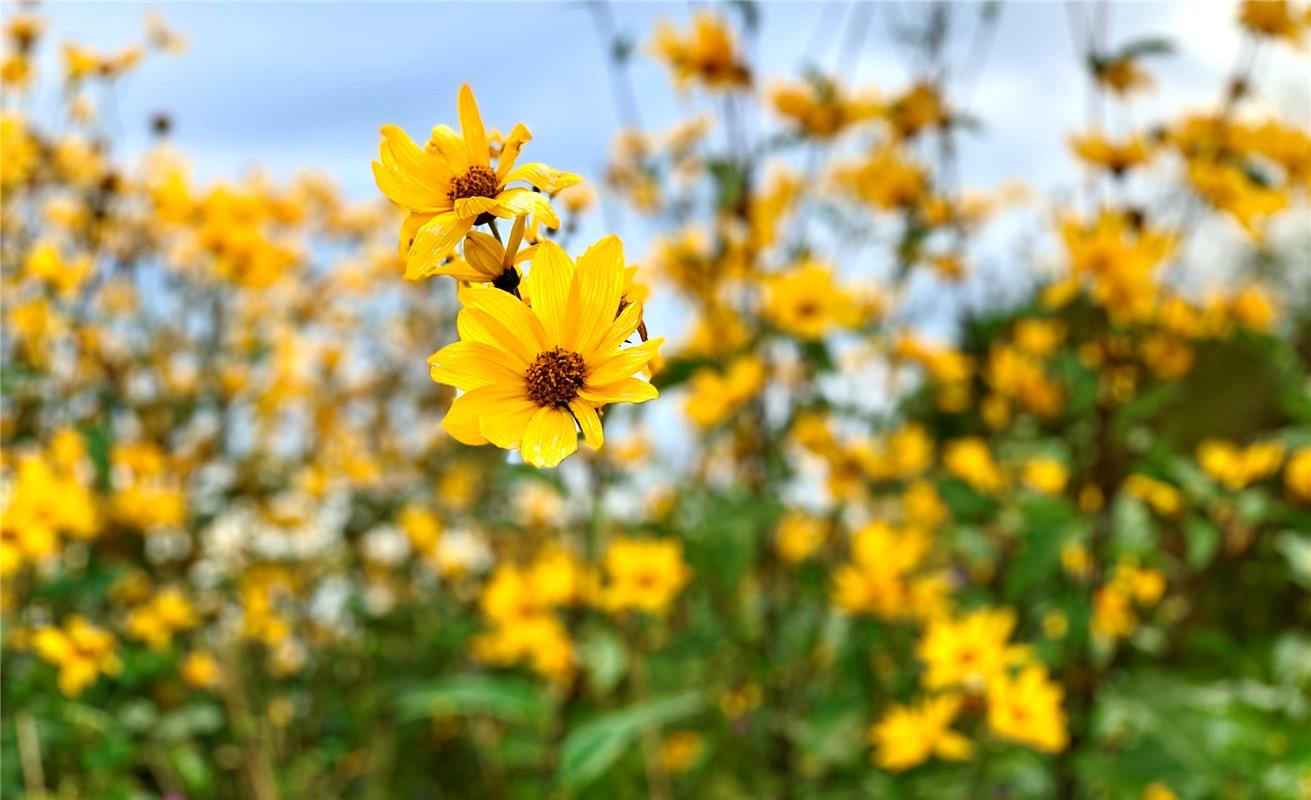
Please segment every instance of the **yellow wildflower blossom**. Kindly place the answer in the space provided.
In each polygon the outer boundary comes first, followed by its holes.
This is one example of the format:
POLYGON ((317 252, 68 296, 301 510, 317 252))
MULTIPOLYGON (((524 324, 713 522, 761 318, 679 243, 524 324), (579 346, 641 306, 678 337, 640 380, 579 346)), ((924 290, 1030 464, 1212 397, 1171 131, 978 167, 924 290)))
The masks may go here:
POLYGON ((621 347, 641 323, 642 303, 621 304, 625 273, 622 244, 612 235, 587 250, 575 263, 558 245, 544 241, 534 256, 528 283, 533 303, 531 308, 511 294, 495 288, 471 286, 460 293, 463 308, 456 319, 461 338, 429 358, 432 380, 462 389, 443 420, 443 427, 458 441, 472 446, 489 442, 506 449, 519 449, 527 462, 539 467, 553 467, 576 450, 579 427, 590 447, 600 448, 604 438, 598 410, 609 403, 646 402, 659 394, 650 383, 635 377, 655 356, 663 339, 654 339, 629 348, 621 347))
POLYGON ((607 550, 604 561, 607 580, 602 597, 602 605, 614 614, 637 610, 656 615, 665 615, 674 599, 691 578, 691 570, 683 561, 681 544, 671 540, 645 540, 620 538, 613 541, 607 550))
POLYGON ((476 223, 496 217, 510 219, 532 214, 554 228, 560 224, 547 195, 579 182, 579 176, 555 171, 540 162, 515 166, 519 151, 532 136, 526 127, 518 123, 504 142, 493 168, 485 128, 472 91, 466 84, 459 91, 460 134, 444 124, 435 127, 427 147, 421 150, 401 129, 390 124, 381 128, 380 160, 373 162, 373 173, 383 195, 409 212, 399 235, 401 250, 406 256, 406 279, 415 280, 435 274, 443 259, 476 223), (509 184, 527 182, 545 194, 509 184))
POLYGON ((956 619, 938 619, 931 622, 918 645, 918 655, 927 667, 921 681, 926 688, 932 690, 956 686, 979 689, 997 679, 1019 658, 1021 650, 1007 643, 1016 623, 1014 612, 1008 609, 985 609, 968 613, 956 619))
POLYGON ((1038 666, 1025 667, 1015 678, 1003 674, 989 683, 987 694, 987 721, 989 729, 998 736, 1018 742, 1048 753, 1055 753, 1064 750, 1068 743, 1066 720, 1062 707, 1063 691, 1059 685, 1051 681, 1045 668, 1038 666))
POLYGON ((682 88, 696 81, 711 90, 729 90, 748 86, 751 80, 750 70, 742 59, 731 29, 722 18, 708 11, 693 14, 692 27, 684 37, 669 21, 662 21, 657 28, 652 48, 669 68, 677 85, 682 88))
POLYGON ((32 636, 32 648, 43 660, 59 667, 58 684, 61 693, 68 697, 77 697, 101 675, 117 675, 121 667, 116 651, 116 643, 112 634, 89 623, 79 615, 68 619, 61 628, 50 626, 37 629, 32 636))
POLYGON ((955 761, 968 760, 973 752, 973 745, 966 737, 949 729, 960 709, 961 699, 959 695, 948 694, 932 698, 927 698, 914 705, 892 707, 869 731, 869 739, 874 748, 873 760, 881 768, 899 772, 914 767, 934 757, 955 761))

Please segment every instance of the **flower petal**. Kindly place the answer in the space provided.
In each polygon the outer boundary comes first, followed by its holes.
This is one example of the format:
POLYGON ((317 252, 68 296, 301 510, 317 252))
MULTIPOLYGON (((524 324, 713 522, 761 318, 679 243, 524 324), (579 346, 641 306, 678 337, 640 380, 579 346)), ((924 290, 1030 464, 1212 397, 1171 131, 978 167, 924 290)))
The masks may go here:
POLYGON ((476 220, 482 214, 493 211, 499 206, 499 202, 493 198, 475 196, 473 197, 455 199, 453 206, 454 210, 459 216, 476 220))
POLYGON ((456 257, 443 263, 431 271, 432 276, 448 276, 460 281, 475 283, 485 283, 491 280, 466 259, 456 257))
POLYGON ((470 390, 487 385, 523 386, 524 376, 505 363, 507 354, 492 345, 477 342, 457 341, 441 349, 428 358, 431 380, 465 390, 470 390))
POLYGON ((466 173, 471 163, 464 138, 458 133, 447 125, 438 125, 433 128, 428 147, 430 151, 436 151, 449 167, 453 176, 458 176, 466 173))
POLYGON ((528 128, 521 123, 517 123, 504 141, 498 161, 497 173, 498 181, 502 186, 506 182, 505 177, 512 170, 523 145, 531 140, 532 136, 528 128))
POLYGON ((645 381, 631 376, 611 384, 595 386, 590 385, 581 390, 578 396, 596 405, 604 405, 610 403, 641 403, 658 397, 659 392, 653 385, 645 381))
POLYGON ((533 361, 539 351, 529 342, 512 334, 507 327, 491 314, 477 309, 465 308, 457 315, 457 328, 460 338, 465 341, 480 342, 497 348, 513 359, 516 370, 526 370, 527 365, 533 361))
POLYGON ((596 344, 594 349, 597 354, 603 356, 619 346, 629 339, 642 321, 643 305, 639 302, 630 302, 620 313, 607 331, 596 344))
POLYGON ((583 400, 576 398, 568 405, 584 435, 586 443, 594 449, 598 449, 604 444, 604 434, 600 419, 596 409, 593 405, 583 400))
POLYGON ((560 222, 546 195, 524 188, 517 187, 504 190, 497 196, 498 208, 491 211, 498 216, 508 219, 531 213, 549 228, 554 229, 559 227, 560 222))
POLYGON ((663 338, 656 338, 636 346, 630 347, 607 356, 595 364, 590 362, 587 377, 587 386, 604 386, 633 376, 644 368, 649 361, 657 355, 658 349, 663 342, 663 338))
POLYGON ((486 136, 481 116, 471 88, 465 83, 460 89, 458 99, 458 107, 461 129, 467 148, 471 165, 490 166, 489 153, 486 136))
POLYGON ((555 467, 566 457, 576 451, 578 434, 576 424, 573 417, 567 410, 556 407, 541 407, 533 416, 523 433, 520 449, 525 461, 538 467, 555 467))
POLYGON ((621 241, 611 234, 590 247, 578 260, 576 274, 579 292, 579 307, 570 310, 577 316, 577 332, 574 349, 586 358, 603 338, 618 314, 624 279, 624 259, 621 241))
POLYGON ((383 138, 380 144, 380 161, 373 162, 373 171, 380 190, 392 201, 413 211, 432 212, 443 210, 449 206, 447 195, 452 174, 443 160, 421 150, 402 129, 394 125, 385 125, 379 130, 383 138))
POLYGON ((454 212, 446 212, 437 215, 420 227, 411 246, 407 257, 405 279, 416 280, 431 276, 442 261, 469 230, 473 221, 459 218, 454 212))
POLYGON ((484 410, 481 416, 480 429, 483 436, 497 446, 506 449, 516 449, 520 447, 528 425, 540 408, 519 390, 516 394, 504 393, 493 396, 489 392, 484 410))
POLYGON ((565 327, 573 322, 567 316, 567 303, 574 272, 574 263, 557 243, 548 240, 540 244, 533 258, 528 277, 528 295, 532 301, 532 310, 542 322, 549 341, 559 344, 567 349, 571 347, 572 337, 565 337, 565 327))
POLYGON ((523 302, 509 293, 492 287, 469 287, 460 292, 460 299, 465 307, 485 312, 498 321, 511 336, 523 341, 532 352, 534 356, 551 346, 541 322, 523 302))
POLYGON ((410 213, 401 225, 399 237, 399 254, 404 258, 410 249, 419 229, 428 223, 435 216, 431 214, 410 213))
POLYGON ((487 439, 480 433, 479 415, 481 408, 478 397, 471 397, 475 392, 469 392, 455 398, 442 421, 442 427, 456 440, 467 445, 482 445, 487 443, 487 439))
POLYGON ((582 179, 579 175, 556 170, 544 163, 528 163, 520 166, 510 171, 503 180, 502 184, 520 181, 526 182, 547 193, 552 194, 570 186, 581 183, 582 179))

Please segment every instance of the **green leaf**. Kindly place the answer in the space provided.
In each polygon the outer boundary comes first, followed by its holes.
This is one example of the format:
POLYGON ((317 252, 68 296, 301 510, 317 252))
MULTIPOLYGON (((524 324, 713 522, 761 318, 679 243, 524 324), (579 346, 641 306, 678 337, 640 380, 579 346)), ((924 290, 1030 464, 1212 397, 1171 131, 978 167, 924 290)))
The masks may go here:
POLYGON ((1080 520, 1073 508, 1063 501, 1049 498, 1034 498, 1023 506, 1024 547, 1009 569, 1006 580, 1006 598, 1013 603, 1026 592, 1061 574, 1060 550, 1077 530, 1080 520))
POLYGON ((209 703, 188 706, 164 715, 155 730, 157 737, 164 741, 171 742, 183 741, 197 735, 209 734, 217 731, 223 727, 224 717, 218 706, 209 703))
POLYGON ((536 685, 526 680, 509 676, 485 675, 460 675, 437 681, 425 687, 410 691, 400 696, 397 702, 401 719, 406 721, 427 718, 437 715, 486 715, 510 722, 539 723, 550 713, 550 703, 544 692, 536 685))
POLYGON ((1288 530, 1280 535, 1276 542, 1276 547, 1287 559, 1293 578, 1305 588, 1311 589, 1311 536, 1301 535, 1288 530))
POLYGON ((206 795, 212 787, 212 775, 209 765, 196 748, 190 745, 180 745, 172 749, 169 754, 170 761, 188 789, 206 795))
POLYGON ((1205 518, 1197 515, 1189 515, 1183 523, 1183 530, 1186 539, 1188 563, 1195 568, 1205 567, 1212 559, 1217 551, 1222 538, 1221 533, 1217 526, 1205 518))
POLYGON ((562 783, 567 792, 577 792, 603 775, 633 744, 643 730, 666 724, 699 712, 703 702, 698 692, 689 692, 654 700, 602 715, 583 724, 567 734, 562 745, 560 774, 562 783))
POLYGON ((627 653, 621 640, 613 632, 598 630, 583 637, 577 645, 582 664, 592 686, 601 695, 607 694, 617 686, 624 676, 628 663, 627 653))

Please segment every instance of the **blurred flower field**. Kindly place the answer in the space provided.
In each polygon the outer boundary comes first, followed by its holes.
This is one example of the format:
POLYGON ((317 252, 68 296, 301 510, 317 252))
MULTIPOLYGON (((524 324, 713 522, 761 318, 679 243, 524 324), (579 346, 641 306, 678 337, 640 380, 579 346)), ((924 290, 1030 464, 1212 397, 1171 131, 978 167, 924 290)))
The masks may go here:
MULTIPOLYGON (((1121 40, 1107 34, 1107 3, 1066 4, 1089 113, 1067 145, 1083 179, 1063 188, 1039 174, 984 188, 962 185, 961 143, 989 130, 964 102, 952 30, 987 35, 1025 5, 900 3, 898 35, 915 81, 850 82, 842 67, 781 70, 757 44, 768 2, 676 7, 654 30, 620 31, 610 4, 592 3, 621 120, 599 181, 580 177, 592 165, 537 162, 530 120, 485 117, 476 71, 421 132, 379 120, 378 149, 314 175, 200 181, 159 113, 145 158, 124 157, 102 115, 130 72, 164 68, 205 31, 174 31, 156 14, 119 50, 65 42, 36 5, 4 4, 0 165, 3 294, 0 794, 36 798, 960 798, 1308 798, 1311 787, 1311 131, 1264 94, 1269 80, 1291 81, 1311 99, 1311 75, 1273 74, 1262 65, 1311 43, 1311 5, 1262 1, 1233 7, 1243 46, 1209 107, 1162 116, 1155 66, 1173 55, 1169 37, 1121 40), (688 115, 671 129, 643 130, 630 70, 639 59, 660 63, 688 115), (1007 239, 1005 280, 961 300, 1000 229, 1007 239), (377 195, 348 200, 332 175, 372 163, 377 195), (642 237, 582 234, 619 210, 645 225, 642 237)), ((875 4, 832 17, 835 48, 852 48, 875 4)))

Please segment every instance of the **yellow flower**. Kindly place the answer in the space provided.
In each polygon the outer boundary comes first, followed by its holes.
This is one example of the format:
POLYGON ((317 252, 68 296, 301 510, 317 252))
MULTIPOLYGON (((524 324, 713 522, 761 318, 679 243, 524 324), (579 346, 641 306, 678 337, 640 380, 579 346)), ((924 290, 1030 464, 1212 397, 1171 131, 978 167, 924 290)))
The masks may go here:
POLYGON ((513 293, 518 291, 522 277, 516 265, 531 258, 537 249, 535 245, 520 250, 525 226, 525 217, 519 217, 514 223, 507 244, 503 245, 496 237, 479 231, 470 231, 464 239, 463 258, 454 258, 432 269, 430 275, 447 275, 461 281, 476 283, 490 283, 497 288, 513 293))
POLYGON ((852 539, 852 563, 839 568, 833 576, 833 603, 849 613, 870 614, 886 619, 920 618, 930 620, 947 612, 949 588, 939 575, 913 576, 927 555, 932 542, 926 531, 910 527, 898 529, 877 521, 860 530, 852 539))
POLYGON ((958 695, 948 694, 922 700, 919 704, 906 706, 894 705, 869 731, 869 739, 874 748, 873 759, 879 767, 894 771, 902 771, 918 765, 933 757, 956 761, 969 760, 973 751, 972 743, 960 733, 949 730, 960 708, 961 699, 958 695))
POLYGON ((1261 333, 1269 332, 1278 314, 1275 304, 1267 292, 1256 286, 1246 286, 1230 298, 1228 311, 1235 323, 1249 330, 1261 333))
POLYGON ((879 105, 870 97, 851 95, 832 79, 817 76, 812 79, 796 83, 779 83, 770 88, 770 101, 780 114, 796 122, 799 128, 807 134, 821 138, 828 138, 836 135, 858 122, 874 117, 879 111, 879 105))
POLYGON ((1007 643, 1015 624, 1015 615, 1010 609, 985 609, 966 614, 956 619, 938 619, 931 622, 919 644, 917 653, 927 668, 921 680, 926 689, 934 690, 957 686, 979 689, 997 679, 1019 658, 1021 650, 1007 643))
POLYGON ((1061 548, 1060 555, 1063 569, 1070 575, 1077 578, 1083 578, 1091 574, 1092 564, 1092 557, 1087 547, 1079 541, 1072 540, 1064 543, 1061 548))
POLYGON ((1297 15, 1288 0, 1245 0, 1240 7, 1239 21, 1242 27, 1257 36, 1284 39, 1287 43, 1301 48, 1304 30, 1308 25, 1307 15, 1297 15))
POLYGON ((887 211, 916 206, 923 196, 927 187, 927 177, 924 169, 913 161, 902 155, 897 147, 881 146, 859 163, 839 167, 833 175, 837 184, 851 192, 858 198, 876 209, 887 211))
POLYGON ((1229 441, 1209 439, 1199 443, 1197 450, 1197 461, 1204 471, 1230 491, 1238 491, 1277 472, 1282 464, 1284 455, 1283 445, 1276 441, 1258 442, 1243 448, 1229 441))
POLYGON ((1064 324, 1056 321, 1037 319, 1024 319, 1017 322, 1013 334, 1014 345, 1020 350, 1033 356, 1048 356, 1058 348, 1064 340, 1066 332, 1064 324))
POLYGON ((905 521, 908 526, 932 532, 948 519, 948 510, 934 484, 926 480, 920 480, 912 483, 907 487, 902 498, 905 521))
POLYGON ((381 128, 380 160, 372 163, 375 179, 384 196, 409 212, 400 235, 401 252, 407 254, 405 278, 415 280, 435 274, 442 261, 474 225, 494 217, 509 219, 532 214, 554 228, 560 223, 546 195, 580 182, 578 175, 558 172, 540 162, 515 166, 519 151, 532 136, 526 127, 518 123, 503 143, 494 168, 485 130, 472 90, 465 84, 459 94, 460 134, 444 124, 434 127, 429 145, 421 151, 400 128, 388 124, 381 128), (508 184, 525 181, 546 194, 508 184))
POLYGON ((790 564, 796 564, 810 557, 823 543, 827 535, 828 526, 824 521, 805 514, 790 512, 780 521, 776 535, 776 548, 783 561, 790 564))
POLYGON ((1294 499, 1306 504, 1311 504, 1311 447, 1303 447, 1295 452, 1288 460, 1284 475, 1285 485, 1288 492, 1294 499))
POLYGON ((691 578, 691 571, 683 561, 681 544, 671 540, 646 540, 619 538, 612 542, 606 553, 604 563, 607 579, 602 602, 605 608, 614 613, 638 610, 655 615, 665 615, 674 599, 691 578))
POLYGON ((519 449, 527 462, 539 467, 553 467, 577 449, 578 427, 592 448, 603 445, 603 433, 598 410, 608 403, 643 402, 659 396, 652 384, 635 377, 655 356, 663 338, 622 349, 641 321, 641 302, 622 303, 625 269, 621 242, 614 236, 599 241, 574 263, 557 244, 544 241, 534 256, 528 282, 532 308, 511 294, 495 288, 472 286, 460 292, 463 307, 456 322, 462 338, 429 358, 431 378, 464 391, 452 404, 442 425, 456 440, 472 446, 489 442, 506 449, 519 449))
POLYGON ((1172 485, 1141 474, 1134 474, 1127 479, 1124 484, 1124 490, 1129 494, 1142 500, 1152 507, 1157 513, 1166 516, 1171 516, 1177 513, 1183 506, 1184 498, 1181 492, 1172 485))
POLYGON ((443 532, 443 525, 440 519, 426 508, 413 503, 405 506, 398 515, 397 522, 406 535, 414 551, 425 556, 433 555, 443 532))
POLYGON ((1156 294, 1156 286, 1153 273, 1159 265, 1173 253, 1176 242, 1175 236, 1154 230, 1118 212, 1104 209, 1095 221, 1086 224, 1072 218, 1061 223, 1061 234, 1070 259, 1071 273, 1076 276, 1087 276, 1093 279, 1095 300, 1114 313, 1130 316, 1146 316, 1153 307, 1156 294))
POLYGON ((61 463, 56 451, 52 459, 33 453, 20 456, 14 481, 4 496, 0 514, 0 577, 8 577, 27 564, 35 564, 58 552, 61 534, 83 539, 94 538, 100 530, 95 498, 78 480, 73 470, 74 464, 61 463))
POLYGON ((1121 177, 1134 168, 1145 164, 1150 160, 1151 152, 1141 137, 1132 137, 1122 142, 1114 142, 1097 133, 1071 137, 1070 144, 1076 156, 1087 164, 1105 169, 1116 177, 1121 177))
POLYGON ((1061 706, 1063 695, 1061 687, 1050 680, 1045 669, 1039 665, 1024 668, 1017 677, 1000 676, 989 683, 987 695, 987 721, 989 729, 999 736, 1030 746, 1047 753, 1061 752, 1068 744, 1065 715, 1061 706))
POLYGON ((834 328, 856 326, 862 321, 860 308, 849 291, 836 283, 830 266, 816 262, 806 262, 798 267, 770 278, 765 286, 764 315, 781 330, 807 340, 819 340, 834 328))
POLYGON ((216 686, 221 678, 221 670, 216 660, 209 653, 199 652, 192 652, 187 655, 180 668, 180 674, 184 682, 189 686, 200 689, 206 689, 216 686))
POLYGON ((750 221, 750 241, 753 252, 763 250, 774 244, 778 238, 780 232, 787 229, 780 223, 784 216, 790 210, 801 193, 803 182, 799 176, 792 172, 782 168, 774 168, 765 187, 752 197, 749 213, 750 221))
POLYGON ((1005 488, 1007 482, 1005 475, 995 460, 985 441, 977 436, 950 441, 943 450, 943 465, 950 473, 964 481, 978 491, 989 494, 998 492, 1005 488))
POLYGON ((35 631, 32 638, 33 649, 44 660, 59 668, 58 687, 66 697, 77 697, 101 675, 116 675, 122 667, 115 652, 116 643, 112 634, 89 623, 79 615, 68 619, 62 627, 43 627, 35 631))
POLYGON ((927 128, 941 124, 949 118, 948 112, 938 91, 935 87, 926 83, 917 83, 910 87, 886 108, 888 120, 897 134, 904 138, 910 138, 927 128))
POLYGON ((1123 97, 1137 90, 1150 88, 1153 84, 1152 77, 1133 56, 1122 56, 1116 58, 1096 61, 1093 66, 1095 76, 1098 81, 1118 96, 1123 97))
POLYGON ((191 603, 180 590, 171 588, 159 592, 147 603, 129 611, 125 632, 132 638, 147 643, 153 650, 167 647, 175 633, 194 627, 200 622, 191 603))
POLYGON ((680 774, 685 772, 695 764, 700 757, 704 747, 703 738, 698 732, 687 730, 671 732, 661 744, 660 753, 660 762, 665 771, 671 774, 680 774))
POLYGON ((500 625, 511 625, 546 612, 550 608, 545 599, 538 596, 528 573, 522 567, 511 564, 499 565, 483 589, 479 602, 482 613, 489 620, 500 625))
POLYGON ((185 53, 187 49, 187 42, 185 38, 170 28, 159 13, 149 9, 143 16, 143 23, 148 41, 152 47, 169 54, 178 55, 185 53))
POLYGON ((38 161, 37 141, 27 130, 26 120, 18 113, 6 110, 0 113, 0 188, 7 190, 24 182, 35 168, 38 161))
POLYGON ((15 53, 5 56, 0 63, 0 82, 7 88, 17 89, 21 90, 29 84, 32 72, 30 59, 24 54, 15 53))
POLYGON ((1289 192, 1283 187, 1266 185, 1253 179, 1247 171, 1231 163, 1205 159, 1198 159, 1190 162, 1188 173, 1189 180, 1199 195, 1217 210, 1227 212, 1244 230, 1250 237, 1259 241, 1264 237, 1264 225, 1267 218, 1284 209, 1289 204, 1289 192))
POLYGON ((1178 796, 1170 789, 1168 785, 1159 781, 1157 781, 1145 786, 1142 795, 1142 800, 1178 800, 1178 796))
POLYGON ((701 429, 711 428, 727 419, 739 406, 755 397, 763 387, 765 376, 765 365, 755 356, 742 356, 734 361, 723 374, 709 368, 702 368, 693 373, 690 380, 691 391, 685 403, 685 414, 701 429))
POLYGON ((85 281, 91 274, 93 266, 90 256, 84 256, 74 260, 64 260, 55 246, 47 241, 34 246, 28 254, 24 264, 24 274, 26 278, 44 281, 65 297, 72 295, 85 281))
POLYGON ((539 601, 553 608, 579 603, 592 596, 595 586, 595 575, 589 567, 568 552, 558 547, 549 547, 538 554, 530 568, 528 577, 534 592, 539 601))
POLYGON ((739 55, 732 31, 720 17, 708 12, 699 12, 693 15, 692 28, 684 38, 670 22, 662 21, 657 29, 652 47, 656 55, 664 60, 672 73, 676 85, 682 88, 695 81, 712 90, 728 90, 748 86, 751 80, 750 71, 739 55))
POLYGON ((538 673, 554 681, 561 682, 566 681, 573 671, 573 646, 564 625, 551 614, 538 614, 510 624, 499 625, 475 637, 471 644, 472 655, 478 660, 497 665, 506 666, 525 661, 538 673))
POLYGON ((1055 459, 1047 458, 1037 458, 1026 462, 1023 468, 1023 479, 1026 484, 1043 493, 1051 495, 1058 495, 1064 491, 1068 477, 1068 473, 1063 463, 1055 459))

